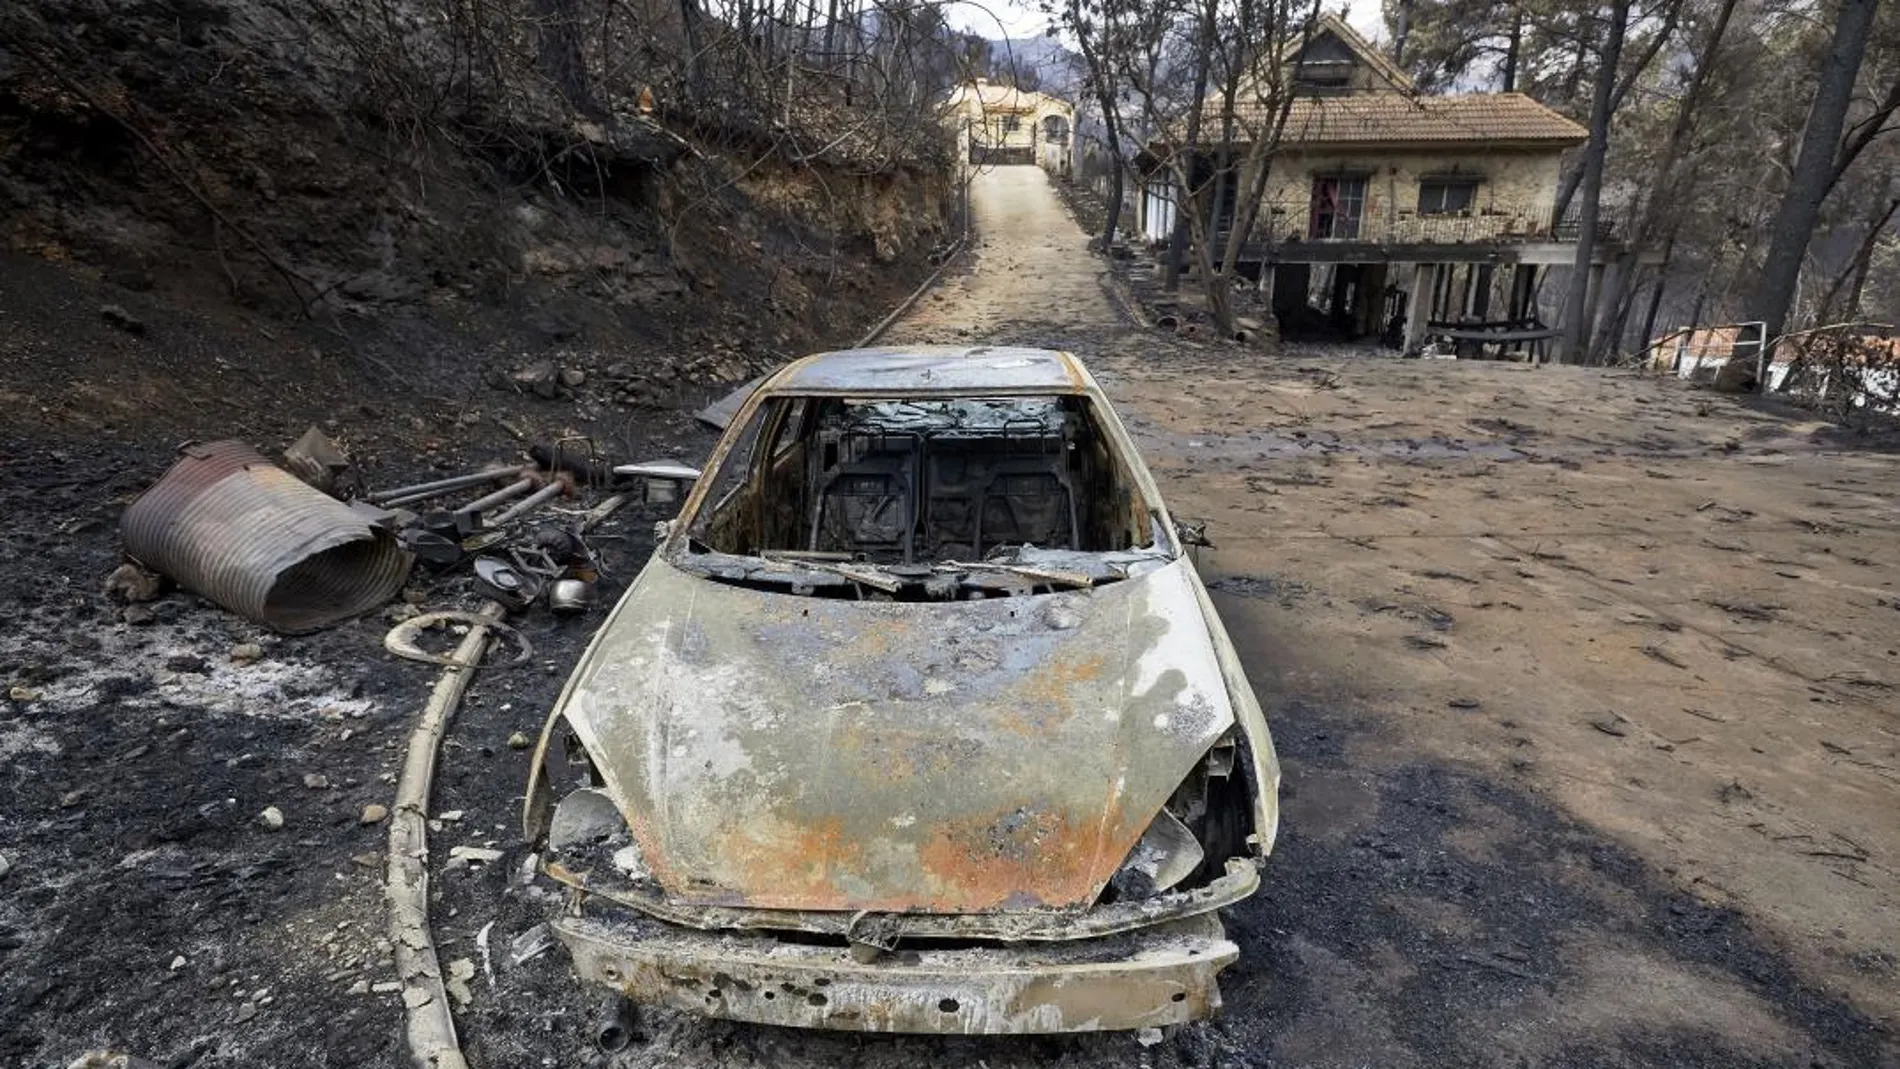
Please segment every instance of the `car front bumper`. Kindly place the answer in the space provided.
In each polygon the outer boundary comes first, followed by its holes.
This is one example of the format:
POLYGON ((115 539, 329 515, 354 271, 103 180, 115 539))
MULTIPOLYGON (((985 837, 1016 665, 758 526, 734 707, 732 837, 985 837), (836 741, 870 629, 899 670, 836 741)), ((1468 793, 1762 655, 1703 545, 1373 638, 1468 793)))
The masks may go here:
POLYGON ((636 1002, 661 1004, 709 1016, 784 1026, 863 1031, 953 1034, 1016 1034, 1138 1029, 1207 1018, 1221 1007, 1216 975, 1238 957, 1215 915, 1203 914, 1101 938, 1046 943, 935 948, 923 941, 859 962, 846 947, 787 941, 765 932, 701 932, 615 909, 614 918, 562 916, 552 927, 572 954, 578 975, 611 986, 636 1002))

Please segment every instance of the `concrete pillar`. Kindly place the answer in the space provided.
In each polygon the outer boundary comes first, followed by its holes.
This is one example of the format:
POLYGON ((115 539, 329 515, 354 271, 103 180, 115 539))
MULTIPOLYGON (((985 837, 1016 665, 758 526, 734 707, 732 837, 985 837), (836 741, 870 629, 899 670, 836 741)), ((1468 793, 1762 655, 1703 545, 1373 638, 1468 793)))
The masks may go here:
POLYGON ((1419 263, 1413 265, 1411 290, 1408 299, 1402 353, 1412 353, 1421 347, 1437 288, 1439 271, 1437 264, 1419 263))

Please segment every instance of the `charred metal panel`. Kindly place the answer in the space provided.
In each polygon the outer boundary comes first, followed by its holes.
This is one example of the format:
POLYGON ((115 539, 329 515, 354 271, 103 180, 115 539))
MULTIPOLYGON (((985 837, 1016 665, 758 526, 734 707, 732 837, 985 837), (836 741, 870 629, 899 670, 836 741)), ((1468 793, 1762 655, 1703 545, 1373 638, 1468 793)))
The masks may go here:
POLYGON ((1047 391, 1061 393, 1083 392, 1084 384, 1079 366, 1069 354, 1050 350, 1010 347, 907 346, 888 349, 865 349, 816 354, 793 363, 769 380, 767 386, 773 393, 834 392, 961 392, 979 395, 989 392, 1047 391))
POLYGON ((239 441, 222 441, 186 448, 184 457, 125 510, 120 523, 127 554, 229 610, 280 631, 295 633, 318 629, 374 609, 396 595, 414 561, 389 530, 370 524, 361 512, 304 484, 239 441))
MULTIPOLYGON (((888 942, 953 939, 988 939, 1015 942, 1058 942, 1114 935, 1202 914, 1209 914, 1252 895, 1259 887, 1259 870, 1254 859, 1229 858, 1223 875, 1206 885, 1145 898, 1119 901, 1080 912, 1062 909, 1035 909, 985 913, 874 915, 879 937, 888 942)), ((597 859, 586 869, 569 868, 567 862, 550 862, 544 871, 556 881, 619 905, 630 907, 669 924, 706 930, 804 932, 846 938, 860 934, 870 918, 861 913, 685 905, 670 900, 649 882, 631 882, 614 871, 610 863, 597 859)))
POLYGON ((640 850, 669 898, 680 904, 819 910, 954 913, 1089 906, 1179 783, 1235 718, 1189 564, 1177 559, 1142 575, 1088 590, 941 605, 808 598, 708 582, 656 556, 603 629, 564 695, 562 710, 626 817, 640 850))
POLYGON ((1050 1033, 1156 1027, 1209 1017, 1221 1006, 1216 974, 1238 957, 1214 917, 1205 916, 1114 938, 1035 947, 928 950, 859 963, 846 949, 790 943, 765 935, 708 935, 641 920, 616 922, 564 917, 552 923, 556 934, 569 947, 579 975, 615 988, 637 1002, 665 1004, 710 1016, 788 1026, 883 1032, 962 1034, 1050 1033))

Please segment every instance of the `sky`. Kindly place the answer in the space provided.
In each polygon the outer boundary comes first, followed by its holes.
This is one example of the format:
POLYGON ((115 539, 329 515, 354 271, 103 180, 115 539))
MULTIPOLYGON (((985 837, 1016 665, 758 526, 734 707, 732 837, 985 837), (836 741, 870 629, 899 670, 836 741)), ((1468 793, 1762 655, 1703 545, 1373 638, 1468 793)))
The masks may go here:
MULTIPOLYGON (((1048 25, 1048 18, 1040 12, 1036 0, 985 0, 981 3, 959 0, 948 5, 946 15, 949 22, 958 29, 988 38, 1007 36, 1021 38, 1040 36, 1048 25)), ((1326 0, 1327 10, 1344 11, 1347 22, 1362 34, 1376 41, 1384 40, 1384 31, 1380 0, 1326 0)))

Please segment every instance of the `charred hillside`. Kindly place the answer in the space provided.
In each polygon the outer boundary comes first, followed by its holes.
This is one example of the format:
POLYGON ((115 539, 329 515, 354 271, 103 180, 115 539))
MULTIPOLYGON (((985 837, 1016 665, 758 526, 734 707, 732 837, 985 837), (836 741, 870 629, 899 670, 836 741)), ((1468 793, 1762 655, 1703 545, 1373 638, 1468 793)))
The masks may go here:
POLYGON ((534 0, 471 6, 443 0, 25 0, 0 11, 0 262, 1 392, 48 426, 81 431, 145 422, 197 433, 207 395, 229 402, 232 420, 324 418, 345 402, 397 391, 459 409, 499 375, 543 358, 588 377, 574 392, 600 410, 673 401, 687 385, 739 379, 809 347, 843 342, 922 276, 951 215, 949 148, 930 110, 950 46, 940 30, 863 17, 800 30, 747 25, 681 6, 534 0))

